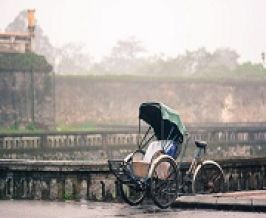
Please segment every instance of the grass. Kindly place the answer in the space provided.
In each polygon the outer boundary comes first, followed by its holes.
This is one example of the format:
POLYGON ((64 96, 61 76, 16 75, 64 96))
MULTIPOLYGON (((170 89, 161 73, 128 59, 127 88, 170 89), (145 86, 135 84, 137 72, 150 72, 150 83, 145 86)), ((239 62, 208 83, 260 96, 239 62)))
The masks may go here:
POLYGON ((166 75, 161 76, 157 75, 158 76, 140 75, 97 75, 99 76, 93 75, 56 75, 57 79, 60 80, 62 79, 69 80, 77 79, 95 81, 130 81, 134 82, 143 81, 152 81, 150 82, 162 81, 192 83, 190 82, 209 83, 245 83, 249 82, 260 83, 265 83, 266 79, 266 74, 262 73, 251 74, 249 73, 232 72, 230 73, 224 73, 200 74, 189 76, 178 75, 172 76, 164 76, 166 75))
POLYGON ((65 123, 58 124, 55 128, 45 129, 38 128, 34 125, 30 123, 25 127, 18 127, 20 126, 14 124, 8 127, 1 127, 0 125, 0 134, 20 134, 27 133, 25 134, 32 133, 44 133, 48 131, 68 132, 91 132, 99 130, 103 130, 101 129, 109 126, 113 126, 112 127, 116 125, 119 126, 128 125, 127 123, 117 122, 110 123, 106 124, 96 124, 92 122, 85 122, 83 123, 78 123, 69 125, 63 124, 65 123))
POLYGON ((75 124, 71 125, 59 124, 56 128, 57 131, 93 131, 97 130, 96 124, 95 126, 93 123, 87 122, 85 123, 75 124))
POLYGON ((8 127, 4 128, 6 127, 0 127, 0 134, 16 134, 31 133, 42 133, 46 131, 48 130, 37 129, 33 130, 23 129, 12 129, 8 127))

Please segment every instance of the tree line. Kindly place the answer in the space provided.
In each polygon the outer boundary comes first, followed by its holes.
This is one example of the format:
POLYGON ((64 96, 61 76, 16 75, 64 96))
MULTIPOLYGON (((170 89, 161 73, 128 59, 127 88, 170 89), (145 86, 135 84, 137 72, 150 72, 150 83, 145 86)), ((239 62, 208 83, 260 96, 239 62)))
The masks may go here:
MULTIPOLYGON (((140 41, 133 37, 118 41, 111 50, 109 54, 102 58, 100 62, 95 62, 92 56, 84 50, 84 45, 80 43, 69 43, 59 48, 54 47, 50 42, 48 37, 44 33, 41 27, 37 25, 35 31, 35 51, 39 54, 43 55, 47 58, 48 62, 52 64, 56 73, 61 74, 74 74, 97 75, 127 75, 150 76, 173 77, 198 78, 243 78, 248 79, 253 78, 266 79, 266 71, 262 64, 249 62, 239 63, 239 55, 235 50, 228 48, 220 48, 211 53, 204 47, 191 51, 187 51, 174 57, 167 57, 163 54, 155 55, 148 54, 145 48, 140 41)), ((27 31, 26 11, 23 11, 7 26, 6 31, 27 31)))

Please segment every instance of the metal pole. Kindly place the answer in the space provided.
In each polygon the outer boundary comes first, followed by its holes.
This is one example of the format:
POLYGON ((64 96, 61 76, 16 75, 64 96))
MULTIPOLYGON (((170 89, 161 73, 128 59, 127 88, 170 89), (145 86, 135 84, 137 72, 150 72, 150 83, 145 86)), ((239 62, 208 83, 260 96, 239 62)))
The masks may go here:
POLYGON ((139 117, 139 128, 138 141, 138 147, 140 150, 140 139, 141 125, 141 121, 139 117))

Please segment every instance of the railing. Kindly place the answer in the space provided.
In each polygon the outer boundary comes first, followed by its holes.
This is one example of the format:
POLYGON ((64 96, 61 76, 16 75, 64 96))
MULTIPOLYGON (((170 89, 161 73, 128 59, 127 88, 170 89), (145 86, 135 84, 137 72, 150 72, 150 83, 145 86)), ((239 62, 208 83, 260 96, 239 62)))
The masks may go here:
MULTIPOLYGON (((121 199, 117 181, 108 169, 107 165, 103 164, 94 164, 84 161, 46 161, 12 160, 0 160, 0 199, 33 199, 68 200, 72 199, 79 200, 117 200, 121 199)), ((239 159, 218 161, 221 165, 225 174, 225 191, 233 191, 266 189, 266 158, 255 158, 253 159, 239 159)), ((182 177, 187 169, 190 163, 185 163, 180 166, 183 173, 179 174, 182 177)))
MULTIPOLYGON (((105 160, 109 158, 117 158, 122 157, 129 152, 136 149, 139 138, 137 127, 122 127, 117 130, 109 131, 103 130, 92 132, 55 132, 19 134, 0 134, 0 158, 18 158, 41 159, 61 159, 72 160, 76 159, 91 160, 105 160)), ((188 148, 189 157, 194 148, 192 145, 194 140, 203 140, 208 142, 209 146, 209 155, 213 157, 219 157, 222 153, 223 157, 244 156, 261 156, 266 155, 266 123, 252 123, 240 124, 234 123, 232 124, 188 124, 187 127, 191 137, 188 148)))

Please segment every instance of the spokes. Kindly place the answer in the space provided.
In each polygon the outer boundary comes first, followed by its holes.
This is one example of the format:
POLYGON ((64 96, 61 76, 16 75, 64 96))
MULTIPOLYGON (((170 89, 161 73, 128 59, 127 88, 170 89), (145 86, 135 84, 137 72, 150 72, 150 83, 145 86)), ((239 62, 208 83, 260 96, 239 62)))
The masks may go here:
POLYGON ((223 179, 223 175, 222 172, 220 172, 218 173, 211 178, 208 183, 209 183, 209 187, 211 187, 212 185, 213 191, 214 192, 218 192, 222 191, 221 188, 222 183, 224 178, 223 179))
POLYGON ((144 198, 145 194, 145 188, 141 186, 143 184, 138 184, 130 182, 128 183, 120 184, 120 189, 122 196, 126 202, 130 204, 131 205, 136 205, 140 203, 141 203, 144 198))
POLYGON ((152 175, 151 182, 151 194, 154 201, 159 207, 164 208, 168 207, 175 200, 177 196, 177 169, 175 164, 172 160, 168 158, 165 158, 161 160, 155 165, 152 175))
POLYGON ((196 173, 197 173, 195 176, 195 181, 193 181, 193 189, 195 193, 213 193, 222 192, 223 190, 224 180, 224 176, 222 170, 216 165, 212 163, 209 163, 205 165, 202 165, 196 173))

